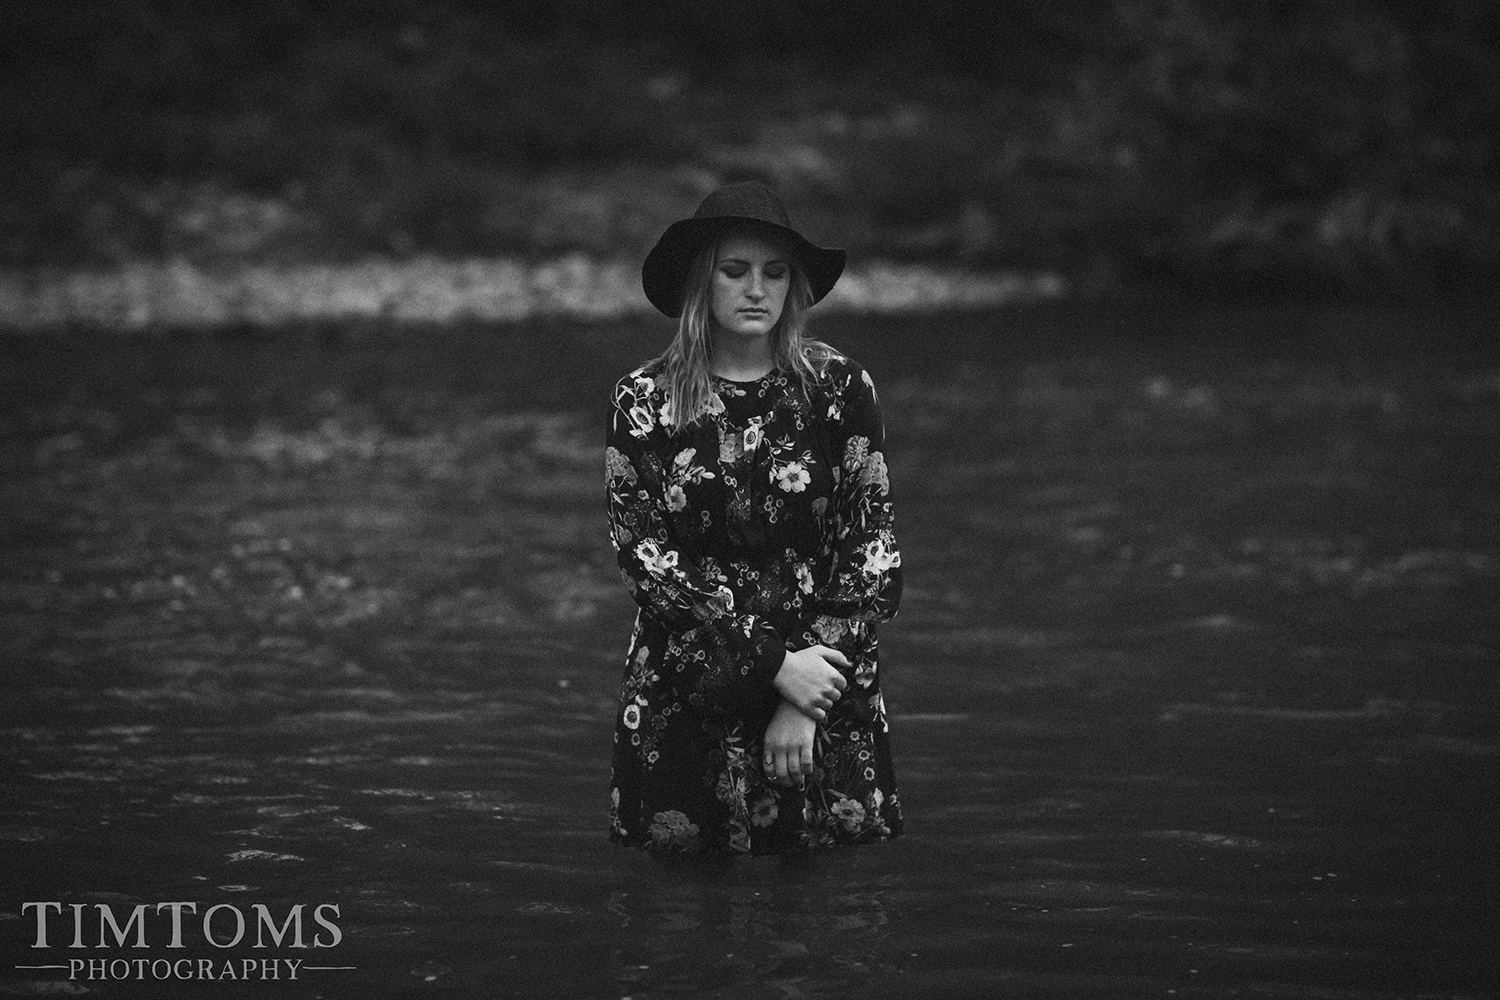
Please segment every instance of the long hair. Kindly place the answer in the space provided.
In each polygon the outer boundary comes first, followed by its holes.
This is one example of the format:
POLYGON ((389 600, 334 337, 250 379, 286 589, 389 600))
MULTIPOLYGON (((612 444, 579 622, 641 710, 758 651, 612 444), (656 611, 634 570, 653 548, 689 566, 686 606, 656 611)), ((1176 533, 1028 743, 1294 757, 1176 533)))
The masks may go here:
MULTIPOLYGON (((708 411, 715 394, 712 382, 712 284, 720 242, 710 240, 695 256, 684 285, 683 307, 675 336, 658 360, 666 386, 669 420, 678 429, 691 425, 708 411)), ((812 304, 811 288, 801 263, 792 255, 789 271, 790 281, 780 318, 770 334, 774 369, 798 379, 805 397, 811 392, 811 386, 823 379, 828 361, 838 355, 831 346, 806 336, 807 314, 812 304)))

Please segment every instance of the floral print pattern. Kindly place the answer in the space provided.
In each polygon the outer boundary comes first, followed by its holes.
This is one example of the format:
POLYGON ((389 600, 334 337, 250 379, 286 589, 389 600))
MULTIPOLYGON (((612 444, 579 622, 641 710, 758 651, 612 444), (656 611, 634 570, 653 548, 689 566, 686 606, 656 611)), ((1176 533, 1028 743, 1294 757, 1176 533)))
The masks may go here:
POLYGON ((807 392, 799 379, 775 372, 752 382, 717 381, 709 413, 686 429, 673 427, 659 370, 651 363, 623 377, 611 390, 606 431, 605 469, 608 522, 620 567, 638 608, 626 661, 616 724, 610 795, 610 837, 619 844, 667 853, 785 853, 888 839, 903 830, 878 669, 877 625, 897 613, 902 581, 878 397, 868 372, 837 355, 807 392), (815 732, 815 767, 805 789, 783 788, 767 781, 759 764, 764 733, 780 698, 772 684, 786 652, 821 643, 838 649, 849 658, 848 688, 815 732))

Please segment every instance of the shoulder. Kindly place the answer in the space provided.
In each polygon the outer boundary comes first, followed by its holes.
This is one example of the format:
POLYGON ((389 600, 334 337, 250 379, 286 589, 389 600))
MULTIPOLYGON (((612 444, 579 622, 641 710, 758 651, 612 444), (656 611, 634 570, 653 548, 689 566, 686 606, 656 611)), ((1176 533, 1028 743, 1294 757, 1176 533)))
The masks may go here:
POLYGON ((829 391, 838 397, 845 400, 864 395, 874 395, 874 381, 868 370, 855 360, 839 352, 831 350, 825 361, 823 369, 823 380, 829 391))
POLYGON ((642 442, 655 440, 665 433, 669 423, 666 388, 657 362, 649 362, 618 378, 611 389, 608 407, 608 419, 612 434, 628 433, 630 437, 642 442))
POLYGON ((661 406, 664 401, 664 388, 659 377, 662 368, 658 359, 645 363, 618 378, 612 386, 610 397, 611 403, 617 408, 628 408, 635 405, 661 406))

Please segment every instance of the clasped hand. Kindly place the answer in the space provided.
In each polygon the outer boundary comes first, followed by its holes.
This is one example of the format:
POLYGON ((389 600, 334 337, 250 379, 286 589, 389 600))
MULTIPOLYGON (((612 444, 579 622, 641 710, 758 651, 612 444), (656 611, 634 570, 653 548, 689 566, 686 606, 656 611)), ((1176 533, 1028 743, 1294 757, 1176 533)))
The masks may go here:
POLYGON ((773 683, 776 689, 786 701, 810 719, 817 721, 825 721, 829 709, 847 687, 847 682, 837 667, 851 669, 852 665, 844 654, 833 648, 819 644, 797 651, 787 653, 773 683))
POLYGON ((826 719, 828 711, 847 686, 847 682, 834 664, 848 668, 852 666, 845 655, 827 646, 818 645, 787 654, 773 683, 782 699, 767 729, 764 740, 764 765, 767 777, 779 784, 802 787, 813 770, 815 723, 826 719))

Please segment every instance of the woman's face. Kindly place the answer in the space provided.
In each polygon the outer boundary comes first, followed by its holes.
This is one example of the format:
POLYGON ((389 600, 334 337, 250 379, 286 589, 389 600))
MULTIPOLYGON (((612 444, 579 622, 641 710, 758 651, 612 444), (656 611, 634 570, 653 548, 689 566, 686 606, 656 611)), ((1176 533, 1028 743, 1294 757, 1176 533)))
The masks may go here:
POLYGON ((712 283, 711 314, 717 328, 726 333, 747 337, 764 336, 774 328, 782 313, 790 283, 791 263, 787 254, 774 244, 753 235, 741 234, 727 236, 718 246, 712 283))

